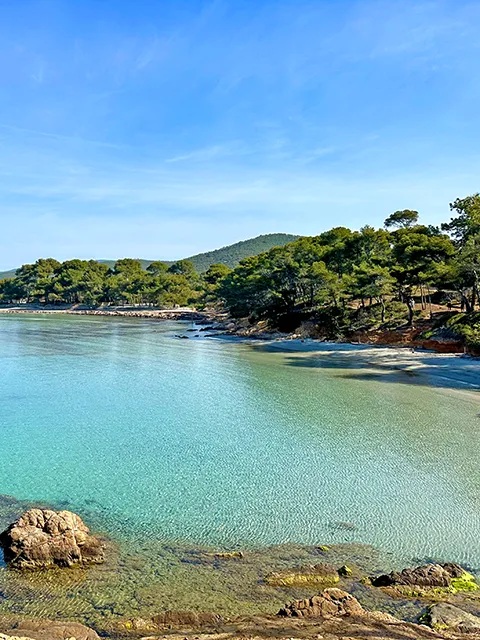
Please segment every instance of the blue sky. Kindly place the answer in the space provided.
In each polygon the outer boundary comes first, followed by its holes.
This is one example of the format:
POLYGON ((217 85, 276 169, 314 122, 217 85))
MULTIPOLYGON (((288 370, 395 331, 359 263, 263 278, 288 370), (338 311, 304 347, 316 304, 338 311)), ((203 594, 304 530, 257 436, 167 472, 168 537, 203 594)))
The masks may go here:
POLYGON ((387 215, 398 208, 418 208, 425 223, 437 223, 449 217, 448 201, 480 190, 480 2, 476 0, 212 0, 0 0, 0 268, 9 268, 40 257, 114 257, 177 258, 270 231, 315 234, 336 224, 357 228, 366 223, 380 226, 387 215))

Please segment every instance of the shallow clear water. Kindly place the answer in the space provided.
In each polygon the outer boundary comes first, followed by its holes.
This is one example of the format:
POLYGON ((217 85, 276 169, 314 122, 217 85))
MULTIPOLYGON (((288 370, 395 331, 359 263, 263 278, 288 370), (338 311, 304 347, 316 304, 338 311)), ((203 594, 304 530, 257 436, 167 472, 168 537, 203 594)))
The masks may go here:
POLYGON ((0 393, 2 445, 0 449, 0 493, 71 508, 86 517, 89 523, 121 538, 180 539, 195 543, 234 546, 259 545, 289 541, 308 543, 357 541, 376 545, 401 557, 436 557, 480 566, 480 427, 478 395, 474 392, 428 386, 401 373, 393 375, 367 375, 339 359, 324 366, 308 357, 270 351, 235 342, 207 339, 178 340, 175 335, 189 327, 139 319, 66 316, 22 315, 0 317, 0 393))

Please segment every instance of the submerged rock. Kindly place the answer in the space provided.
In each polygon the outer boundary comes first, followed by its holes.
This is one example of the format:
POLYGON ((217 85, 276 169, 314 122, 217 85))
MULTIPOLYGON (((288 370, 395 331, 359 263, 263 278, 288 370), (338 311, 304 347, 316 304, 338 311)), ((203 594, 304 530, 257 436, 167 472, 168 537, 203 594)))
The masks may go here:
POLYGON ((445 603, 439 603, 429 607, 426 612, 421 618, 421 622, 426 623, 434 629, 438 631, 445 630, 452 630, 467 633, 480 633, 480 617, 471 614, 451 604, 445 603))
POLYGON ((208 554, 212 557, 216 559, 243 559, 244 555, 242 551, 234 551, 230 552, 215 552, 208 554))
POLYGON ((325 589, 321 594, 308 599, 295 601, 288 604, 276 614, 283 617, 314 618, 326 618, 342 616, 358 615, 364 612, 363 608, 355 597, 346 592, 336 588, 325 589))
POLYGON ((339 581, 339 575, 337 569, 331 565, 327 564, 316 564, 284 570, 277 572, 273 572, 266 575, 264 580, 266 584, 273 586, 304 586, 321 585, 325 586, 332 585, 339 581))
POLYGON ((143 618, 134 618, 118 624, 118 631, 125 632, 153 632, 177 628, 191 628, 196 629, 204 627, 215 627, 224 622, 224 618, 216 613, 212 612, 182 611, 166 611, 147 619, 143 618))
POLYGON ((152 617, 153 624, 159 628, 173 626, 173 627, 184 626, 198 627, 207 626, 214 626, 224 621, 222 617, 216 613, 208 612, 182 611, 168 611, 152 617))
POLYGON ((0 534, 0 544, 3 549, 5 561, 10 567, 24 569, 48 568, 53 566, 68 567, 78 564, 101 563, 104 559, 104 547, 99 539, 89 534, 89 530, 78 515, 68 511, 57 512, 46 509, 31 509, 25 513, 15 522, 0 534))

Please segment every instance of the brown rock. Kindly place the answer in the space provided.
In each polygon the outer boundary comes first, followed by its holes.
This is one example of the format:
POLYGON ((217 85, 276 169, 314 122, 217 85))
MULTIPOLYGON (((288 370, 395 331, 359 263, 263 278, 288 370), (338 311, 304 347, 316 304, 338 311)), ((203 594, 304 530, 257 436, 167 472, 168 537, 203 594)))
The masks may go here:
POLYGON ((436 630, 452 630, 464 633, 480 633, 480 617, 468 613, 449 603, 439 603, 429 607, 426 613, 423 617, 429 626, 436 630))
POLYGON ((287 617, 310 618, 327 618, 343 616, 361 615, 364 611, 357 599, 346 592, 336 588, 331 588, 323 591, 321 594, 305 600, 298 600, 288 604, 278 612, 278 616, 287 617))
POLYGON ((465 569, 462 568, 459 564, 453 563, 445 563, 441 565, 443 569, 447 571, 448 572, 451 578, 459 578, 465 575, 465 569))
POLYGON ((54 566, 70 567, 75 564, 99 563, 104 561, 104 547, 98 538, 89 535, 89 530, 78 515, 68 511, 57 512, 45 509, 30 509, 0 535, 0 544, 3 548, 5 561, 13 568, 46 568, 54 566))
MULTIPOLYGON (((99 640, 99 636, 94 631, 79 623, 73 622, 56 622, 45 620, 39 620, 37 621, 23 621, 15 625, 13 629, 5 629, 5 637, 14 640, 15 638, 33 640, 63 640, 67 639, 78 640, 99 640)), ((0 632, 0 639, 3 637, 0 632)))
POLYGON ((400 585, 405 586, 440 587, 449 587, 452 578, 460 577, 464 574, 464 570, 459 565, 452 563, 447 563, 442 565, 436 564, 429 564, 413 568, 407 568, 399 572, 394 572, 372 578, 372 584, 377 587, 394 586, 400 585))
POLYGON ((124 632, 127 631, 155 632, 167 629, 183 628, 196 629, 203 627, 215 627, 223 622, 222 616, 211 612, 181 611, 166 611, 150 618, 136 618, 125 621, 113 627, 118 631, 124 632))

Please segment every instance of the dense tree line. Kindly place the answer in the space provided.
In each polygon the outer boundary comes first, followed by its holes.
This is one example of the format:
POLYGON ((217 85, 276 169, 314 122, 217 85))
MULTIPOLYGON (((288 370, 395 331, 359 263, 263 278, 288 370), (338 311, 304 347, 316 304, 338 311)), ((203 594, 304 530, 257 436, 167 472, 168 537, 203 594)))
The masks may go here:
POLYGON ((139 260, 129 258, 118 260, 112 268, 92 260, 87 261, 76 259, 61 263, 50 258, 37 260, 34 264, 26 264, 17 270, 15 278, 0 282, 0 300, 5 303, 12 303, 81 304, 88 305, 111 304, 115 305, 130 304, 148 304, 165 307, 182 306, 195 303, 205 298, 215 279, 216 268, 224 275, 229 270, 221 265, 215 265, 201 278, 190 261, 182 260, 169 266, 162 262, 153 262, 144 270, 139 260))
POLYGON ((411 210, 396 211, 385 220, 385 229, 375 229, 367 225, 357 232, 340 226, 313 237, 304 237, 292 243, 245 260, 221 281, 218 287, 218 296, 234 316, 277 319, 299 312, 310 312, 328 309, 331 317, 340 317, 349 308, 364 308, 375 303, 380 310, 381 322, 385 321, 387 302, 396 301, 404 303, 409 325, 413 323, 416 296, 424 308, 431 299, 432 292, 447 291, 446 301, 457 298, 465 312, 472 312, 480 303, 480 195, 477 194, 451 203, 452 219, 440 227, 420 225, 418 212, 411 210))
POLYGON ((137 259, 120 259, 111 267, 95 261, 71 260, 61 263, 53 259, 40 259, 17 270, 15 278, 0 282, 0 300, 5 303, 27 302, 81 304, 149 304, 167 307, 186 304, 222 306, 234 316, 278 322, 283 318, 298 314, 327 314, 328 318, 343 318, 349 309, 377 308, 381 323, 386 321, 393 303, 403 306, 405 317, 409 324, 413 323, 416 300, 426 309, 434 293, 445 292, 444 301, 458 301, 464 311, 470 313, 480 306, 480 195, 476 194, 451 203, 452 219, 439 227, 420 224, 418 212, 411 210, 396 211, 387 218, 383 230, 367 226, 358 231, 337 227, 313 237, 305 237, 245 259, 233 270, 223 264, 213 264, 201 276, 190 261, 184 260, 168 265, 162 262, 153 262, 145 270, 137 259))

